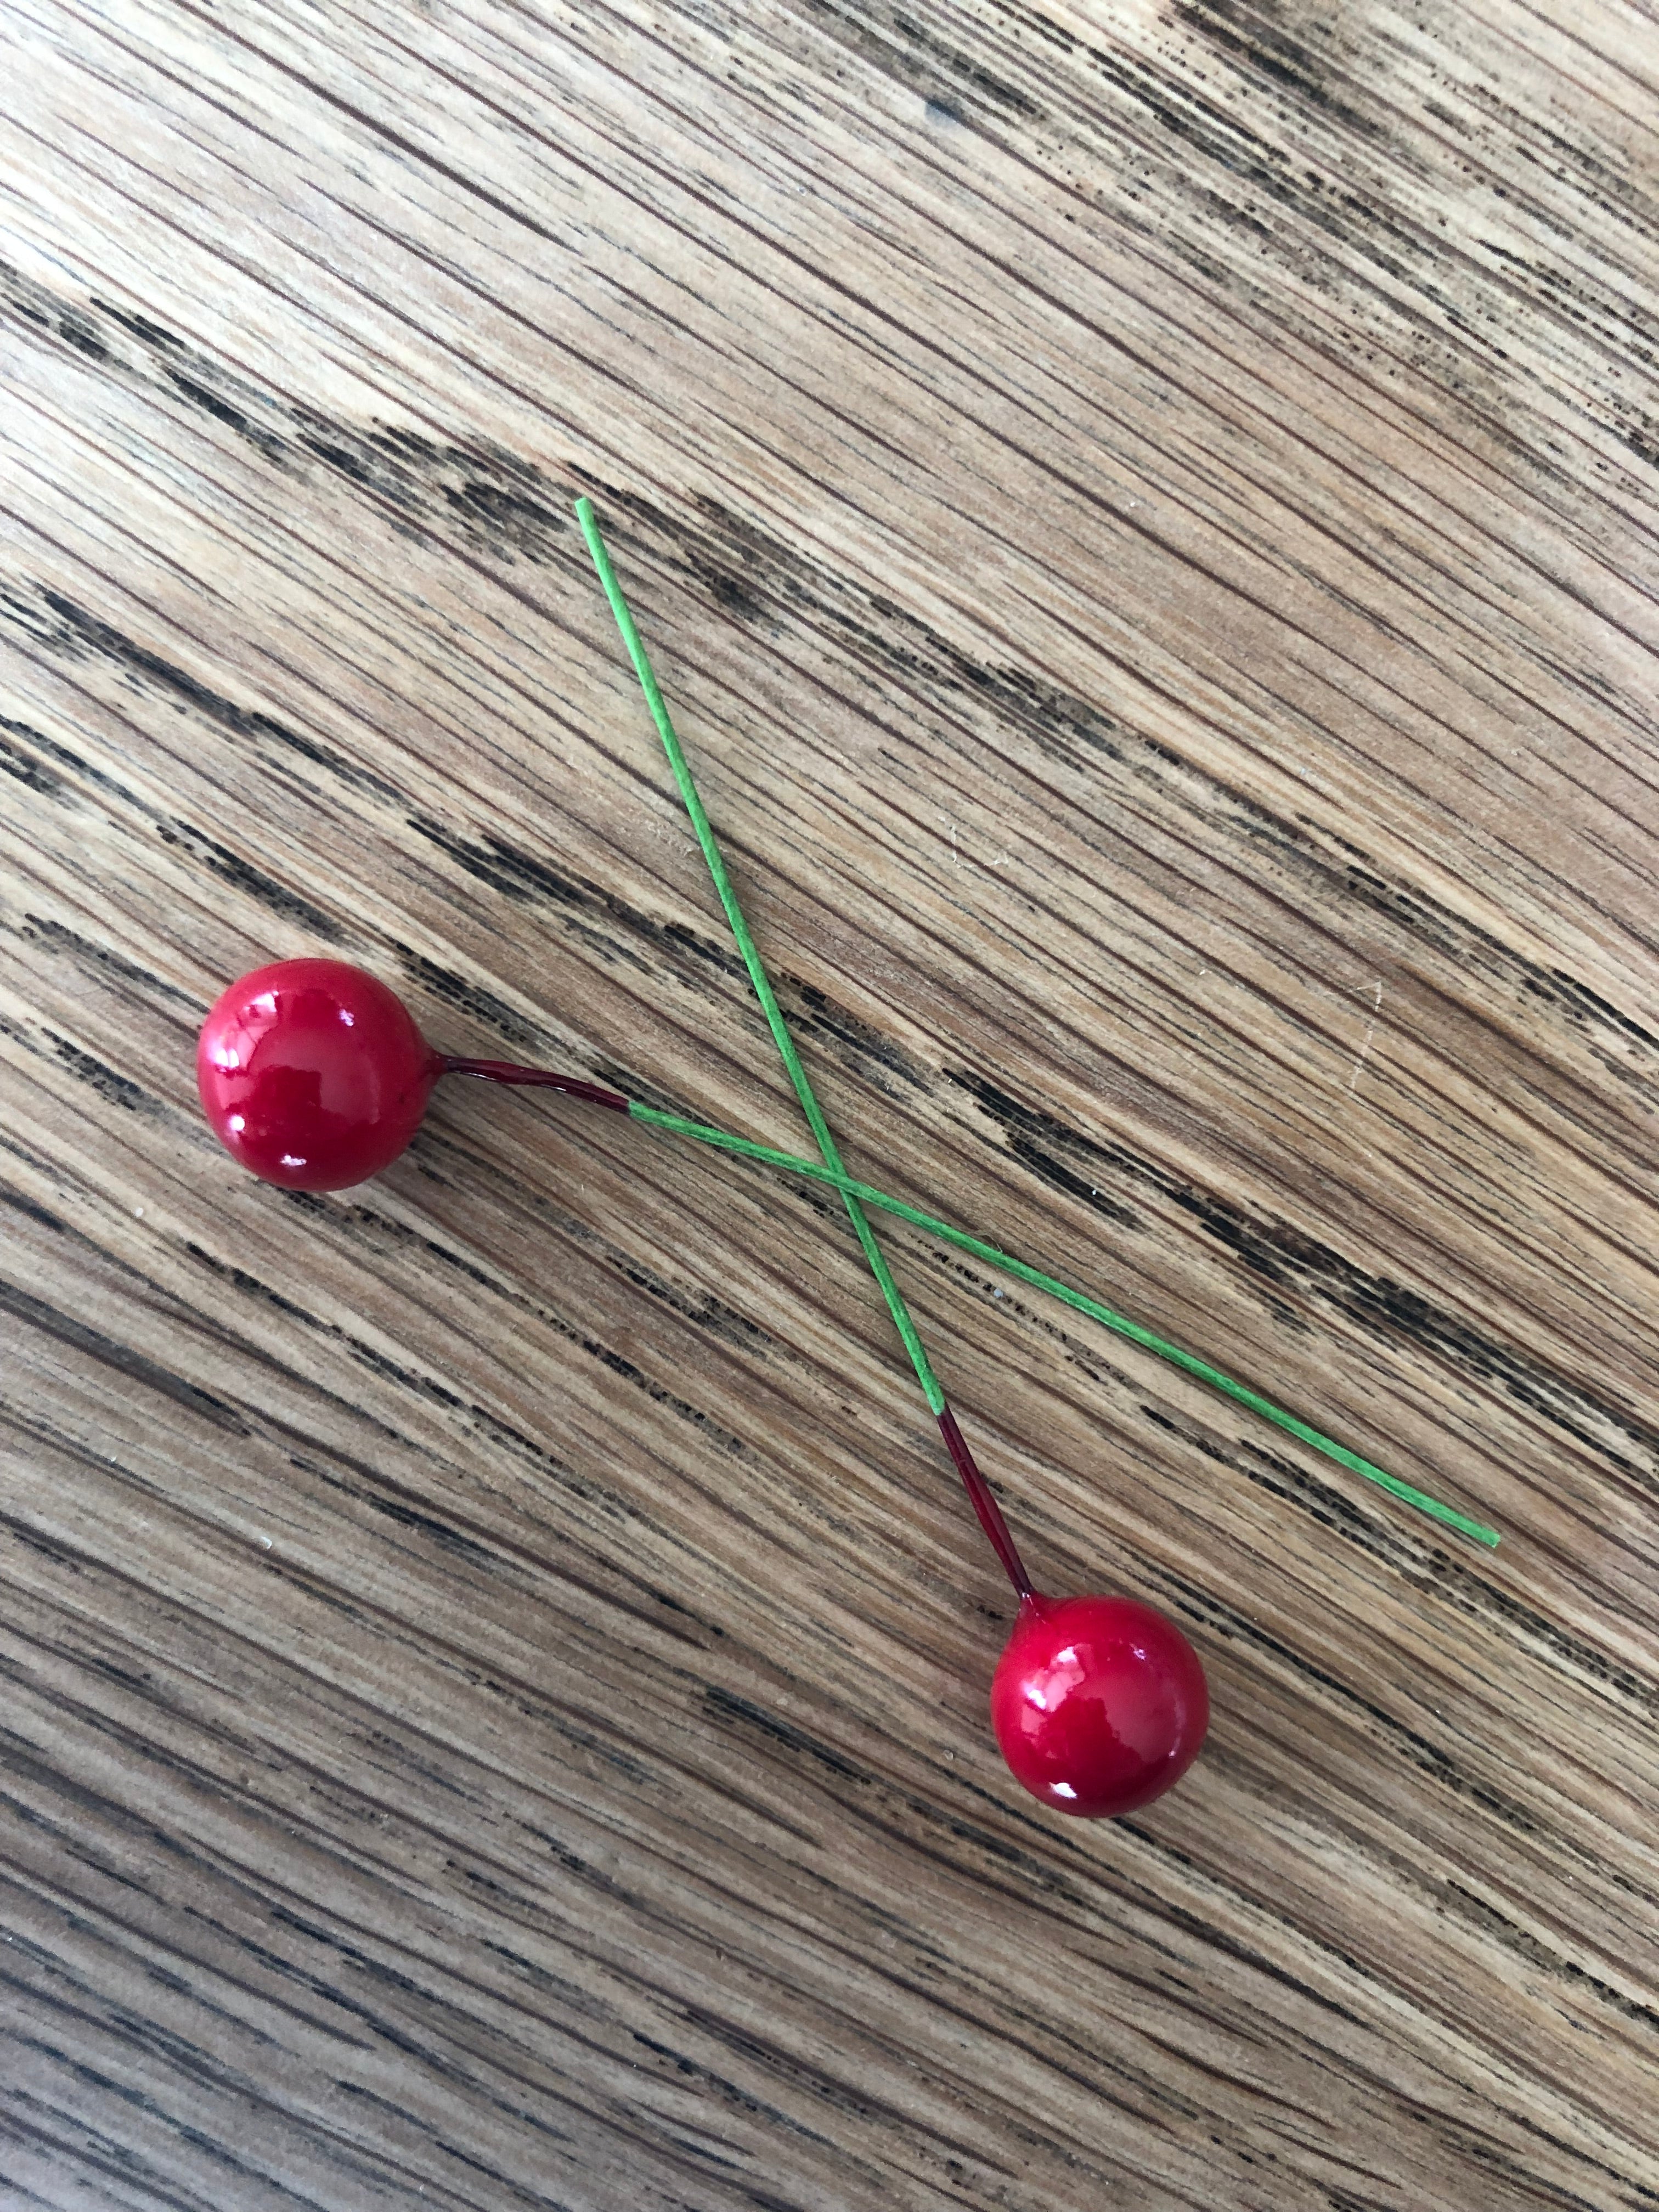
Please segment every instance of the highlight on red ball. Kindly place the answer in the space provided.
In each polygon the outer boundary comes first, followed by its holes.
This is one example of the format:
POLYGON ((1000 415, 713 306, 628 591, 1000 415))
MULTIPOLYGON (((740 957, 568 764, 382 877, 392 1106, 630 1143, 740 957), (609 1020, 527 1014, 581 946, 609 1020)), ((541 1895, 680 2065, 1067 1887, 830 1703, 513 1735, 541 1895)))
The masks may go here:
POLYGON ((233 983, 211 1008, 198 1040, 197 1073, 201 1102, 210 1123, 232 1156, 261 1178, 292 1188, 322 1192, 345 1188, 372 1178, 404 1152, 419 1126, 443 1060, 427 1044, 400 999, 362 969, 327 958, 299 958, 262 967, 233 983))

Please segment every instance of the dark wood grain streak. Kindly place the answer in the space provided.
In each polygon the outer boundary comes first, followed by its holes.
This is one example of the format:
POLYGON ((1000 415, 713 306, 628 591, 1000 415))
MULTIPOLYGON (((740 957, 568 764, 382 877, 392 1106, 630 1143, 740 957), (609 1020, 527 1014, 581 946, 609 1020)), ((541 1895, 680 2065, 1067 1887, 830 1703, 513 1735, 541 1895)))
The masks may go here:
POLYGON ((0 2208, 648 2212, 997 2206, 1003 2212, 1626 2212, 1659 2203, 1655 1262, 1659 46, 1631 0, 801 0, 769 9, 129 0, 94 10, 21 0, 4 17, 0 343, 0 2208), (1133 1589, 1183 1620, 1211 1674, 1212 1740, 1178 1793, 1110 1827, 1059 1825, 1016 1795, 989 1743, 984 1692, 1010 1613, 831 1197, 548 1099, 445 1087, 406 1158, 362 1192, 309 1200, 240 1180, 201 1125, 189 1068, 195 1027, 222 983, 261 958, 330 949, 385 974, 444 1050, 540 1060, 797 1150, 801 1133, 569 517, 595 497, 787 1007, 854 1170, 1053 1266, 1504 1531, 1479 1554, 1096 1329, 896 1224, 888 1241, 943 1377, 1044 1585, 1133 1589))

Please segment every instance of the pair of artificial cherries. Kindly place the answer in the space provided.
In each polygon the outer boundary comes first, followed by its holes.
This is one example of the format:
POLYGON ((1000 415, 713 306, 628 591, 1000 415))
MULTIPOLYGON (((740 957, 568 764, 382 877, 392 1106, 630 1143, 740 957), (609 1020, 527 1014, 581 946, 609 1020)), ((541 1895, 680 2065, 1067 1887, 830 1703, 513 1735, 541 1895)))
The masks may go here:
MULTIPOLYGON (((396 994, 367 972, 331 959, 297 959, 259 969, 233 985, 212 1007, 199 1037, 197 1077, 207 1119, 229 1152, 256 1175, 289 1188, 334 1191, 366 1181, 395 1160, 416 1134, 436 1079, 451 1069, 520 1080, 527 1072, 447 1060, 430 1048, 396 994)), ((1122 1814, 1152 1802, 1177 1781, 1198 1753, 1207 1726, 1208 1700, 1203 1669, 1188 1639, 1164 1615, 1127 1598, 1089 1596, 1057 1600, 1027 1593, 993 1680, 990 1711, 999 1745, 1018 1782, 1054 1809, 1085 1817, 1122 1814)), ((626 1107, 623 1099, 573 1084, 603 1103, 626 1107)))

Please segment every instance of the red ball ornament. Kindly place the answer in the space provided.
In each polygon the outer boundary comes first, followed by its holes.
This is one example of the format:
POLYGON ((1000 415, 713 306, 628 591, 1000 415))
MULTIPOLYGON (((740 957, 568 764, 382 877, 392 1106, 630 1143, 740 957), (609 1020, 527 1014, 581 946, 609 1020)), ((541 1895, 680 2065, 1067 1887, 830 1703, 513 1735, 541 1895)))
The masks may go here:
POLYGON ((240 979, 214 1004, 200 1034, 196 1069, 202 1104, 213 1129, 234 1157, 258 1176, 289 1188, 315 1191, 340 1189, 367 1181, 405 1149, 423 1117, 431 1088, 446 1063, 426 1043, 402 1002, 389 988, 362 969, 329 959, 301 958, 265 966, 240 979))
POLYGON ((1059 1600, 1033 1594, 1026 1596, 994 1677, 990 1712, 1000 1747, 1016 1779, 1051 1809, 1081 1817, 1116 1816, 1147 1804, 1176 1783, 1198 1755, 1208 1725, 1208 1696, 1203 1668, 1190 1643, 1171 1620, 1151 1607, 1125 1597, 1082 1596, 1059 1600))

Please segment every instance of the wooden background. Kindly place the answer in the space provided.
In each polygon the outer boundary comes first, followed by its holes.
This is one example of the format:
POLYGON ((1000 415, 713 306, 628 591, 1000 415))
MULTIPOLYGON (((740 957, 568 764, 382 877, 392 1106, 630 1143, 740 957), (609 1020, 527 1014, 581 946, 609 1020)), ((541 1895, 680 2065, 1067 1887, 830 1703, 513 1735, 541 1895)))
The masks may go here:
POLYGON ((984 2208, 1024 2212, 1651 2207, 1659 2197, 1656 1863, 1655 913, 1659 21, 1640 0, 501 0, 9 1, 4 17, 0 1261, 0 2205, 66 2212, 984 2208), (1091 1286, 1504 1531, 1489 1558, 1103 1335, 901 1231, 888 1247, 1041 1583, 1140 1592, 1187 1624, 1213 1686, 1209 1747, 1177 1793, 1116 1826, 1046 1817, 1001 1770, 984 1711, 1010 1596, 970 1521, 843 1219, 817 1195, 566 1104, 447 1085, 410 1155, 349 1199, 289 1197, 237 1173, 194 1105, 192 1034, 222 985, 264 958, 331 950, 393 980, 445 1049, 550 1059, 794 1148, 804 1139, 568 514, 592 491, 848 1164, 1091 1286))

